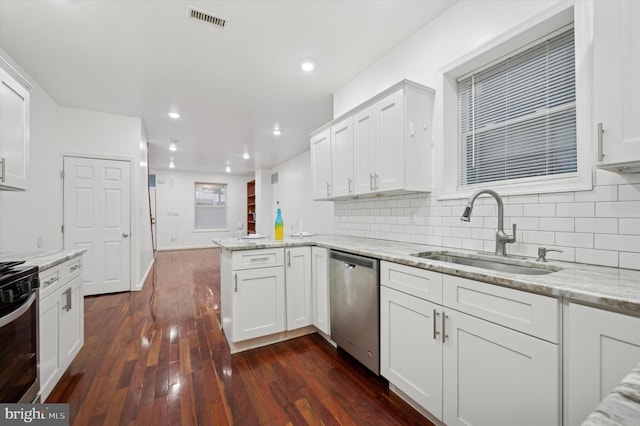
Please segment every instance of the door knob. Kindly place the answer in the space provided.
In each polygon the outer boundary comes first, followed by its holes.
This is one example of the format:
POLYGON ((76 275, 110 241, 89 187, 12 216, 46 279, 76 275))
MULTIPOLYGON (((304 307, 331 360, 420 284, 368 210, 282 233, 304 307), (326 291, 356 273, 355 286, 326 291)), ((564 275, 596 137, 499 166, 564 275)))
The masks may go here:
POLYGON ((125 232, 125 233, 122 234, 123 237, 126 238, 130 235, 129 234, 125 232))

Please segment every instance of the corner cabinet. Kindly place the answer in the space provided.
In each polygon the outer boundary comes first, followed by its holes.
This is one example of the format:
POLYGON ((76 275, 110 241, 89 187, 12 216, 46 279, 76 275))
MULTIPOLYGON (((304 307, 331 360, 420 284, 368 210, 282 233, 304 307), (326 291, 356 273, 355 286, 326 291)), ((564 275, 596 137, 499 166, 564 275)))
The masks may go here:
POLYGON ((429 412, 432 417, 449 425, 560 425, 560 402, 559 303, 557 299, 396 264, 381 262, 381 372, 393 386, 429 412))
POLYGON ((39 330, 40 366, 40 400, 44 402, 82 347, 84 342, 84 299, 82 274, 83 268, 82 255, 39 273, 40 285, 39 330))
POLYGON ((616 1, 596 0, 594 4, 593 66, 594 74, 594 110, 598 145, 596 165, 601 168, 621 172, 640 172, 640 90, 640 53, 640 28, 637 24, 640 20, 640 3, 636 0, 622 0, 616 1))
POLYGON ((565 333, 565 405, 565 426, 580 425, 605 397, 616 387, 626 374, 635 367, 640 359, 640 317, 632 316, 573 303, 569 303, 565 308, 565 333))
POLYGON ((317 200, 390 192, 395 193, 423 191, 431 191, 431 169, 427 165, 431 164, 431 145, 432 117, 434 90, 409 81, 404 80, 314 132, 311 136, 310 145, 313 182, 313 198, 317 200))
POLYGON ((285 253, 286 262, 285 271, 286 295, 287 317, 287 330, 293 330, 307 326, 312 324, 313 320, 312 313, 312 277, 311 246, 286 248, 285 253))
POLYGON ((330 335, 330 307, 329 303, 330 299, 328 271, 328 249, 315 246, 311 248, 311 267, 312 277, 311 281, 312 289, 312 299, 313 325, 327 336, 330 335))
POLYGON ((13 69, 0 56, 0 190, 27 190, 30 156, 30 85, 14 71, 10 73, 7 69, 13 69))

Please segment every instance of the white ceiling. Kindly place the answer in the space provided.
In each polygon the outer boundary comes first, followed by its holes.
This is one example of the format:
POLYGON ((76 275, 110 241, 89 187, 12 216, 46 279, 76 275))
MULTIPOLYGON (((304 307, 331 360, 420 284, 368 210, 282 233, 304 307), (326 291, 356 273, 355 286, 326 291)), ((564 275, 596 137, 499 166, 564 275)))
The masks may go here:
POLYGON ((395 0, 211 1, 31 0, 0 0, 0 46, 19 64, 61 105, 142 118, 150 147, 150 167, 157 169, 167 168, 170 156, 175 156, 176 170, 220 173, 229 162, 233 174, 248 174, 257 169, 271 168, 309 149, 307 134, 332 119, 332 94, 402 41, 452 5, 455 0, 395 0), (227 27, 222 29, 187 19, 187 5, 229 19, 227 27), (304 73, 299 66, 304 59, 314 60, 317 68, 311 73, 304 73), (171 138, 178 139, 178 152, 170 153, 167 148, 171 138), (171 120, 166 113, 174 109, 182 115, 179 120, 171 120), (283 133, 278 137, 271 135, 276 122, 283 133), (248 161, 241 158, 245 150, 252 156, 248 161))

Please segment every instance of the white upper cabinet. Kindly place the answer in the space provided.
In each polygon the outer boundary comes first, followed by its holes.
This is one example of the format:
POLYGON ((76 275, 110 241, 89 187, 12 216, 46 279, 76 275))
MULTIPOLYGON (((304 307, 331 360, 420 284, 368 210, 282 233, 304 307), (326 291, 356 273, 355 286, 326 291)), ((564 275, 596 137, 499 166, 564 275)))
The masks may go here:
POLYGON ((331 195, 334 197, 353 195, 353 171, 354 167, 353 130, 353 118, 351 116, 331 127, 331 154, 332 160, 331 164, 333 189, 331 195))
MULTIPOLYGON (((0 66, 0 189, 6 189, 23 190, 27 188, 27 182, 30 153, 30 117, 30 87, 26 81, 20 81, 0 66)), ((4 61, 0 59, 0 64, 4 64, 4 61)))
POLYGON ((314 199, 327 199, 384 192, 431 191, 431 133, 433 98, 434 90, 408 81, 403 80, 322 128, 311 136, 311 154, 314 184, 314 199), (332 164, 320 163, 321 155, 313 153, 319 149, 317 145, 324 137, 327 128, 331 129, 332 164), (333 182, 325 183, 321 189, 323 174, 326 168, 332 169, 333 182))
POLYGON ((329 199, 331 195, 332 164, 331 151, 331 129, 325 129, 325 130, 312 136, 310 140, 311 173, 312 183, 313 199, 329 199))
POLYGON ((593 38, 594 96, 595 129, 597 133, 597 159, 596 163, 599 167, 622 172, 640 171, 640 95, 640 25, 640 3, 636 0, 608 1, 601 0, 594 3, 594 34, 593 38))

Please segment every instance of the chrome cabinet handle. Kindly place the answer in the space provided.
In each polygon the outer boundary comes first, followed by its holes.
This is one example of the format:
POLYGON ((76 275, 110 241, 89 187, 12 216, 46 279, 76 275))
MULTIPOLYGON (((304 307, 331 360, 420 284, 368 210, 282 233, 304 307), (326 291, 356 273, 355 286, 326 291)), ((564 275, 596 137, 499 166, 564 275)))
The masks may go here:
POLYGON ((5 182, 5 171, 6 159, 4 158, 0 158, 1 169, 0 176, 0 180, 1 182, 5 182))
POLYGON ((70 288, 68 288, 64 293, 66 296, 66 305, 62 308, 64 309, 68 312, 69 311, 72 309, 72 302, 71 293, 72 289, 70 288))
POLYGON ((237 294, 237 287, 238 283, 237 278, 237 274, 234 275, 235 283, 235 291, 237 294))
POLYGON ((448 318, 448 314, 447 316, 444 312, 443 314, 442 321, 442 342, 445 343, 446 338, 450 337, 448 335, 447 333, 446 335, 445 328, 445 319, 448 318))
POLYGON ((380 177, 376 174, 378 173, 374 173, 374 189, 379 189, 378 182, 378 177, 380 177))
POLYGON ((74 272, 75 271, 81 267, 81 265, 77 264, 79 265, 75 265, 70 268, 70 272, 74 272))
POLYGON ((434 340, 437 340, 437 335, 440 333, 437 331, 437 327, 436 322, 437 322, 436 317, 439 316, 439 312, 435 309, 433 311, 433 336, 434 340))
POLYGON ((58 277, 54 277, 49 280, 44 282, 43 287, 45 287, 54 283, 58 281, 59 279, 58 277))
POLYGON ((373 190, 374 189, 373 182, 373 175, 374 177, 373 173, 370 173, 370 190, 373 190))
POLYGON ((348 192, 349 194, 353 193, 352 185, 353 181, 351 178, 348 178, 348 192))
POLYGON ((603 159, 605 155, 603 149, 603 135, 604 131, 602 122, 597 123, 597 128, 598 150, 598 161, 603 161, 603 159))
POLYGON ((331 185, 328 181, 327 183, 327 196, 330 196, 331 194, 331 185))
POLYGON ((252 262, 256 261, 260 261, 269 260, 269 257, 258 257, 254 258, 251 258, 250 261, 252 262))

